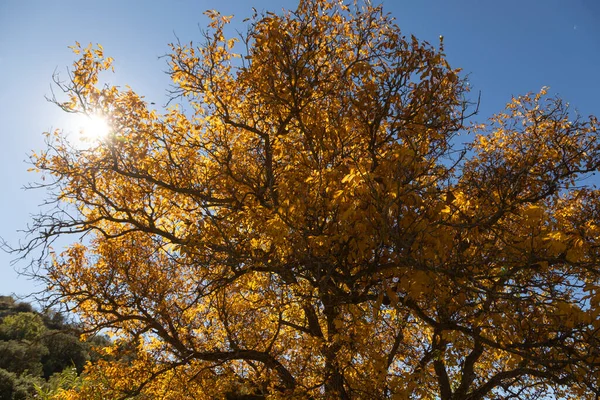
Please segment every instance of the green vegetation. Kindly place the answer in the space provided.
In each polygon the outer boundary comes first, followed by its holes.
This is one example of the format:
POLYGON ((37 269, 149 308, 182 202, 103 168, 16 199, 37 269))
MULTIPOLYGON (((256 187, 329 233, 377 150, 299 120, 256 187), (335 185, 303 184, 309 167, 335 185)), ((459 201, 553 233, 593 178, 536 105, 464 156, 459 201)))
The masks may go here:
POLYGON ((73 387, 79 385, 79 376, 87 362, 95 360, 92 346, 106 343, 105 337, 96 337, 86 343, 79 340, 80 332, 77 326, 66 321, 62 314, 53 311, 37 312, 29 303, 19 302, 9 296, 0 296, 0 400, 47 399, 62 389, 73 387))

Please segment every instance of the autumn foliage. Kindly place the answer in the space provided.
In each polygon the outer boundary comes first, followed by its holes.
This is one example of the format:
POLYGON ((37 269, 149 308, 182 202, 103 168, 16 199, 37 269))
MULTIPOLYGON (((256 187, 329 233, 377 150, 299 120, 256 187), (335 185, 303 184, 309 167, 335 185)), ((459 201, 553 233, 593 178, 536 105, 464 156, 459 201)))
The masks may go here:
POLYGON ((57 207, 36 217, 30 251, 68 233, 84 234, 84 240, 59 254, 51 253, 43 275, 51 296, 72 308, 92 331, 112 332, 114 340, 104 351, 110 357, 87 368, 85 382, 79 389, 63 393, 64 398, 259 399, 403 399, 596 398, 600 387, 600 267, 600 194, 587 178, 600 166, 598 120, 570 115, 565 103, 542 92, 515 98, 486 125, 470 127, 465 120, 470 111, 466 80, 446 62, 443 49, 404 35, 379 6, 345 6, 338 1, 302 0, 294 12, 256 14, 248 21, 248 32, 237 39, 226 36, 228 17, 208 11, 211 22, 200 46, 174 44, 169 59, 174 98, 181 102, 161 115, 130 89, 98 85, 98 75, 112 66, 100 47, 73 47, 78 56, 69 82, 60 84, 69 97, 59 103, 66 111, 105 115, 112 133, 87 148, 72 147, 60 131, 48 135, 48 148, 32 158, 57 207))

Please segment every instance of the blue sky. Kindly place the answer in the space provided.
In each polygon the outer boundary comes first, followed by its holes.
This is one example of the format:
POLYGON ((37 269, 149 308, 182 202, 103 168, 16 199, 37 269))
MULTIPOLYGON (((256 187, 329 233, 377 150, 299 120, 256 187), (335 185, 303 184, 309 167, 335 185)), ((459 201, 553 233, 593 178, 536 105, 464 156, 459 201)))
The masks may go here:
MULTIPOLYGON (((113 0, 95 1, 0 0, 0 7, 0 140, 0 236, 12 243, 24 238, 22 232, 44 198, 43 191, 24 191, 22 187, 36 179, 35 174, 26 172, 28 166, 24 161, 32 150, 43 148, 42 132, 69 126, 68 117, 43 97, 51 94, 52 75, 55 70, 64 73, 75 58, 67 47, 75 42, 102 44, 106 54, 115 58, 116 73, 109 77, 112 83, 130 86, 149 101, 164 104, 169 81, 165 73, 165 60, 157 58, 165 54, 176 35, 184 42, 200 40, 200 28, 206 24, 205 9, 216 9, 225 14, 235 14, 234 26, 241 30, 243 19, 252 13, 251 7, 275 11, 296 6, 296 1, 235 0, 207 1, 174 0, 170 1, 113 0)), ((462 68, 469 76, 473 98, 481 91, 481 110, 473 121, 481 121, 502 109, 512 96, 538 90, 543 86, 550 86, 552 94, 561 96, 583 115, 600 114, 600 23, 600 1, 596 0, 383 0, 384 9, 392 14, 405 34, 413 34, 436 45, 440 35, 444 36, 447 56, 452 66, 462 68)), ((34 283, 18 276, 14 269, 26 267, 26 263, 9 264, 14 257, 0 252, 0 294, 26 294, 36 290, 34 283)))

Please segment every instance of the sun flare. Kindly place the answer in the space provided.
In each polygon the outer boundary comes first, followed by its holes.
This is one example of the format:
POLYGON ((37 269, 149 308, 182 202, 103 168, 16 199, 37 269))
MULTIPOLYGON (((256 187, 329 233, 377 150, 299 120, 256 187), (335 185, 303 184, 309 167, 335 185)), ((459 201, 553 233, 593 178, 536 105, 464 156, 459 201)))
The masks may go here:
POLYGON ((86 115, 80 114, 77 123, 80 134, 80 140, 87 142, 94 142, 102 139, 107 136, 110 131, 110 126, 107 120, 104 116, 96 114, 86 115))

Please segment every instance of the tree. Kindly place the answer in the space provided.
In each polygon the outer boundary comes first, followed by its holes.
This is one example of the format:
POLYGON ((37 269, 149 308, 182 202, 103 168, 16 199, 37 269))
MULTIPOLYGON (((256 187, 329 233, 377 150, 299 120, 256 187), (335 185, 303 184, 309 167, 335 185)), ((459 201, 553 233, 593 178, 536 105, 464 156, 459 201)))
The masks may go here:
POLYGON ((33 398, 34 392, 34 385, 35 383, 30 376, 25 376, 17 377, 15 374, 0 368, 0 397, 4 400, 24 400, 33 398))
POLYGON ((49 351, 42 359, 43 369, 43 374, 44 378, 48 379, 55 373, 59 373, 67 368, 74 367, 76 371, 81 372, 85 364, 89 357, 86 344, 80 341, 76 335, 58 331, 44 336, 43 343, 49 351))
POLYGON ((32 312, 19 312, 14 314, 3 317, 0 324, 0 370, 4 370, 19 374, 29 374, 33 376, 39 376, 43 368, 41 361, 42 357, 47 355, 48 349, 40 343, 40 338, 46 330, 42 319, 39 315, 32 312))
POLYGON ((110 330, 115 340, 103 350, 110 357, 89 367, 83 385, 71 396, 123 398, 311 398, 376 399, 595 398, 599 393, 599 192, 585 179, 599 167, 598 121, 571 114, 565 103, 542 92, 515 98, 486 125, 466 126, 469 109, 466 80, 446 62, 443 49, 404 35, 379 6, 346 6, 338 1, 302 0, 294 12, 255 14, 240 39, 226 37, 228 18, 210 10, 211 22, 200 46, 174 44, 168 59, 174 88, 171 94, 191 108, 171 107, 162 116, 131 90, 98 84, 100 72, 113 68, 100 47, 73 47, 79 56, 67 82, 57 82, 69 99, 56 101, 65 111, 104 116, 112 133, 84 149, 72 146, 60 131, 48 134, 48 149, 32 157, 36 170, 43 172, 55 208, 35 218, 35 237, 23 250, 47 249, 55 238, 68 234, 83 234, 86 241, 72 245, 43 265, 50 296, 74 309, 90 331, 110 330), (462 149, 456 135, 474 135, 462 149))
POLYGON ((67 394, 66 389, 76 387, 80 381, 79 374, 83 369, 85 364, 96 362, 103 357, 93 350, 97 347, 104 347, 111 342, 103 335, 91 336, 84 342, 80 341, 77 325, 67 321, 64 315, 54 309, 48 309, 41 313, 34 310, 31 304, 24 302, 16 302, 11 296, 0 296, 0 399, 15 399, 49 398, 58 394, 67 394))
POLYGON ((46 330, 42 319, 38 314, 31 312, 19 312, 14 314, 3 317, 0 324, 0 339, 5 340, 35 340, 46 330))

